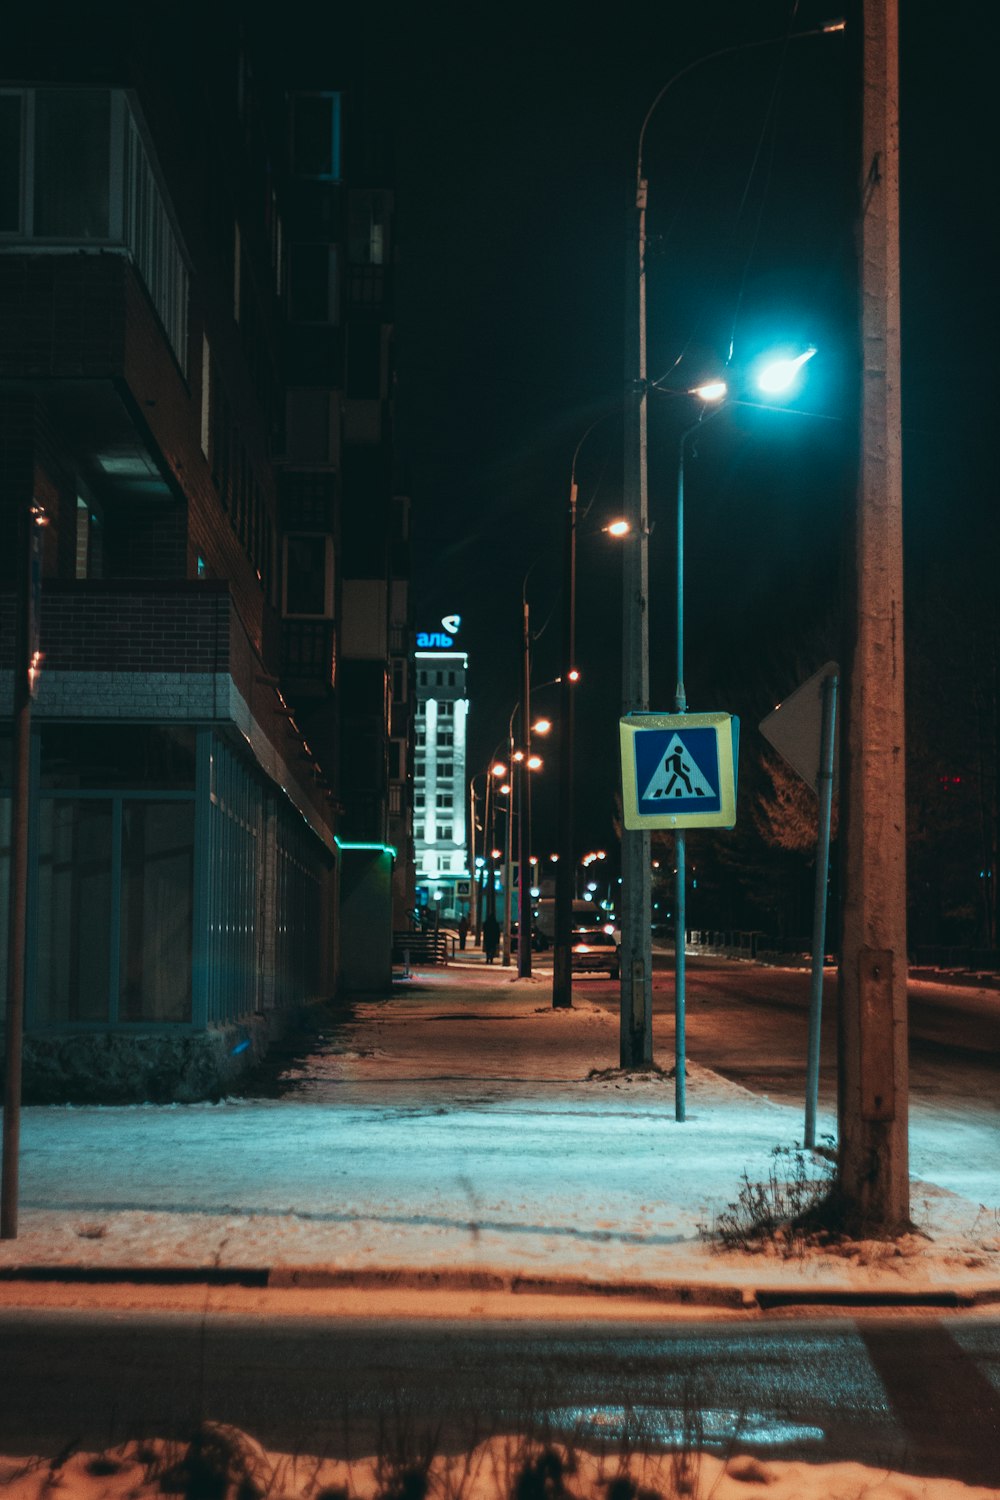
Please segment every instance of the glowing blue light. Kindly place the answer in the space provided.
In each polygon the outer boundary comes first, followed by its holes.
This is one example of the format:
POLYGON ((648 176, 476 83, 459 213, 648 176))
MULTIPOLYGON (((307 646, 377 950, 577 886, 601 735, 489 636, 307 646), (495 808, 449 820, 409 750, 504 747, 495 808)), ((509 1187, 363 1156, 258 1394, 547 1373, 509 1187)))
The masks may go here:
POLYGON ((770 360, 760 368, 756 377, 756 381, 760 389, 768 394, 779 394, 790 389, 797 378, 801 369, 817 352, 816 347, 811 347, 794 358, 788 357, 770 360))
POLYGON ((241 1042, 231 1049, 231 1055, 237 1055, 247 1050, 250 1046, 250 1041, 246 1039, 241 1042))

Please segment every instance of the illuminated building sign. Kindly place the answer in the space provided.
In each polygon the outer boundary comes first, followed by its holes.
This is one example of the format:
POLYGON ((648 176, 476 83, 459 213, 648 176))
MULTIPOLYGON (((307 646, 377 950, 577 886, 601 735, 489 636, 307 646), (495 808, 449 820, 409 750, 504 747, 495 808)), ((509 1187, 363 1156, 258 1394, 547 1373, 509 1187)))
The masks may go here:
POLYGON ((455 638, 460 628, 462 618, 454 613, 441 618, 441 629, 434 631, 421 631, 416 634, 416 645, 419 650, 436 649, 449 649, 455 645, 455 638))

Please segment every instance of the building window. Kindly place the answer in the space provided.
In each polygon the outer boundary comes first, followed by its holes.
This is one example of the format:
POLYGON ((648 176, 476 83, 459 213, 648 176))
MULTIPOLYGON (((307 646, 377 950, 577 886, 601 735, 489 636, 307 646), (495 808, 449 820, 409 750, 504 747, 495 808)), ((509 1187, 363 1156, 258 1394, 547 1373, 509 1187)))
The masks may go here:
POLYGON ((404 740, 392 739, 389 744, 389 775, 391 780, 401 781, 405 778, 406 764, 406 746, 404 740))
POLYGON ((188 277, 181 251, 135 122, 129 113, 126 124, 124 201, 123 206, 124 238, 167 334, 175 357, 182 371, 187 372, 188 296, 188 277))
POLYGON ((392 700, 394 704, 402 704, 407 701, 407 663, 405 659, 398 657, 393 657, 391 664, 391 684, 392 700))
POLYGON ((453 731, 440 731, 437 736, 437 745, 439 749, 453 747, 454 739, 453 731))
POLYGON ((0 92, 0 233, 81 244, 109 242, 126 246, 164 327, 179 366, 187 372, 187 272, 165 200, 153 171, 125 94, 121 90, 46 88, 0 92))
POLYGON ((210 460, 211 426, 211 359, 210 348, 207 338, 203 336, 202 345, 201 378, 201 404, 200 441, 202 450, 206 460, 210 460))
POLYGON ((362 190, 352 193, 349 208, 348 239, 348 255, 353 266, 384 266, 388 261, 388 229, 392 197, 387 192, 362 190))
POLYGON ((339 259, 337 246, 323 243, 300 243, 292 246, 289 269, 289 314, 292 322, 336 325, 339 321, 339 259))
POLYGON ((110 799, 42 798, 39 813, 38 904, 38 1008, 43 1022, 105 1021, 109 1018, 111 913, 112 909, 112 803, 110 799))
POLYGON ((341 177, 341 97, 339 93, 302 93, 294 96, 292 116, 292 155, 294 172, 298 177, 338 182, 341 177))
POLYGON ((454 713, 454 703, 449 701, 443 701, 438 704, 438 714, 440 718, 453 717, 454 713))
POLYGON ((330 536, 299 533, 284 537, 282 591, 283 615, 288 618, 333 618, 333 542, 330 536))
POLYGON ((109 236, 109 185, 110 95, 106 90, 53 89, 36 91, 35 134, 34 234, 41 236, 105 239, 109 236))
POLYGON ((439 841, 451 841, 453 837, 453 830, 452 825, 443 824, 438 827, 437 833, 439 841))
POLYGON ((122 817, 122 883, 121 922, 120 1019, 127 1021, 182 1022, 190 1019, 191 1005, 194 821, 194 801, 155 802, 142 800, 125 802, 122 817))
POLYGON ((438 763, 437 770, 438 777, 449 778, 454 775, 454 763, 451 761, 442 761, 438 763))
POLYGON ((19 233, 21 229, 21 183, 23 128, 22 123, 22 95, 13 94, 0 94, 0 233, 19 233))
POLYGON ((452 809, 454 801, 453 795, 449 792, 438 792, 436 795, 436 808, 441 809, 452 809))

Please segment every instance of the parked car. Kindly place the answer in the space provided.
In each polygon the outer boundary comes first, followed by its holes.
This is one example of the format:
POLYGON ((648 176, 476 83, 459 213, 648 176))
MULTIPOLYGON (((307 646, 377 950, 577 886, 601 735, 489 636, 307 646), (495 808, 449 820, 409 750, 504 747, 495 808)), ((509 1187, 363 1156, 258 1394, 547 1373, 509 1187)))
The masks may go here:
POLYGON ((614 934, 601 927, 575 928, 572 935, 571 966, 573 972, 608 972, 612 979, 618 979, 620 972, 620 949, 614 934))

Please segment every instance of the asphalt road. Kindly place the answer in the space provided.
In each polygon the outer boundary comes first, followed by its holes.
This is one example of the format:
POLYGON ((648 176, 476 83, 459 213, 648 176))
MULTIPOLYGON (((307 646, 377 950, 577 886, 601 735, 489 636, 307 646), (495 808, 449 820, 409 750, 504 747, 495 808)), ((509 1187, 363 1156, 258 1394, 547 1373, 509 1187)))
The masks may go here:
POLYGON ((632 1423, 652 1446, 669 1446, 695 1409, 703 1441, 717 1450, 820 1461, 843 1459, 985 1484, 1000 1482, 1000 1320, 965 1317, 685 1322, 666 1326, 363 1321, 209 1314, 8 1310, 0 1313, 0 1452, 54 1454, 71 1441, 89 1449, 137 1435, 187 1437, 201 1416, 236 1423, 276 1450, 353 1455, 417 1445, 430 1432, 444 1451, 459 1451, 492 1431, 533 1430, 613 1442, 632 1423))
MULTIPOLYGON (((689 1058, 751 1089, 784 1103, 803 1099, 810 976, 807 970, 778 969, 711 957, 689 956, 687 968, 687 1049, 689 1058)), ((1000 993, 922 981, 910 981, 909 992, 911 1097, 960 1109, 974 1099, 979 1107, 1000 1109, 997 1078, 1000 1067, 1000 993)), ((835 971, 827 970, 824 983, 820 1087, 821 1100, 833 1110, 836 1099, 837 991, 835 971)), ((674 1007, 673 954, 655 953, 654 958, 654 1012, 671 1016, 674 1007)), ((619 987, 595 975, 574 979, 574 992, 617 1012, 619 987)))

